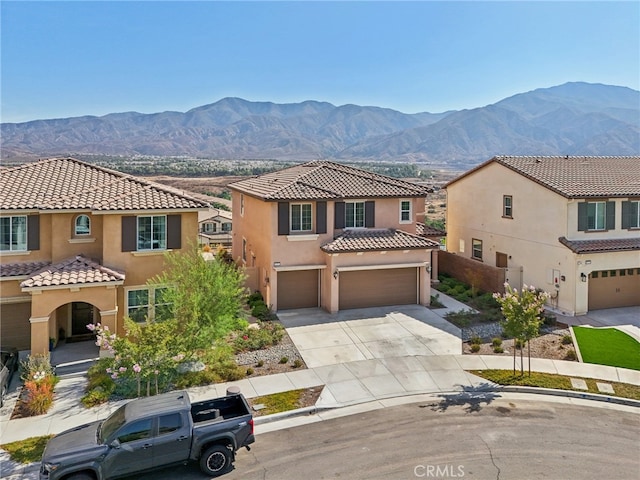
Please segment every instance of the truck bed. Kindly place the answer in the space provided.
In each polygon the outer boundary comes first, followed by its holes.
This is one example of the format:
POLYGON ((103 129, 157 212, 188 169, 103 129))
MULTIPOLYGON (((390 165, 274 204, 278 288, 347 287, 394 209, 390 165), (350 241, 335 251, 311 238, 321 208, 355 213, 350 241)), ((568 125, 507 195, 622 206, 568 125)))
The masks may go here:
POLYGON ((226 420, 250 414, 250 411, 246 402, 241 395, 231 395, 229 396, 193 403, 191 405, 191 414, 194 424, 205 422, 226 420))

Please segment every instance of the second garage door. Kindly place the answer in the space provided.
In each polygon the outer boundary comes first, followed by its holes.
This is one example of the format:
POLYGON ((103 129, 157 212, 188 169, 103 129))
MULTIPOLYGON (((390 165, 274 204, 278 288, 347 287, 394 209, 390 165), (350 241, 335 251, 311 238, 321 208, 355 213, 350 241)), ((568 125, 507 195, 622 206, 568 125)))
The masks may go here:
POLYGON ((416 268, 398 268, 394 269, 345 271, 339 273, 339 310, 391 305, 418 304, 418 277, 416 268))
POLYGON ((319 280, 319 270, 308 270, 286 271, 278 272, 278 301, 277 310, 319 307, 319 280))
POLYGON ((633 306, 640 306, 640 269, 627 269, 623 270, 598 271, 590 273, 589 283, 588 310, 633 306))

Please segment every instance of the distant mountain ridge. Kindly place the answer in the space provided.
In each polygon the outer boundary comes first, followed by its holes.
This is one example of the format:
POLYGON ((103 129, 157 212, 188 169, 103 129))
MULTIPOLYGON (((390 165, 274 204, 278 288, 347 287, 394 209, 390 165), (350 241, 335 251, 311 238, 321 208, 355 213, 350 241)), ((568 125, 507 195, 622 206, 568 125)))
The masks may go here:
POLYGON ((238 98, 228 98, 187 111, 144 114, 134 112, 114 113, 100 117, 90 116, 1 124, 1 152, 3 159, 15 156, 44 156, 65 154, 146 155, 185 155, 224 159, 260 158, 304 161, 312 159, 407 161, 418 161, 463 166, 472 165, 498 154, 521 155, 637 155, 640 151, 640 92, 624 87, 573 82, 518 94, 484 107, 436 114, 428 113, 406 114, 390 109, 347 104, 340 106, 311 100, 292 104, 252 102, 238 98))

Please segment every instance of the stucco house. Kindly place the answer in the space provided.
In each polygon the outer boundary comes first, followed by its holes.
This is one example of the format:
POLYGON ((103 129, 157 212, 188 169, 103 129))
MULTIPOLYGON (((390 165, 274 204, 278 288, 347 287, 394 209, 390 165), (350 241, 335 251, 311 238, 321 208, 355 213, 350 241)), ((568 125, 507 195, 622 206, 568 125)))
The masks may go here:
POLYGON ((438 251, 438 243, 417 234, 416 214, 424 210, 424 201, 429 189, 416 184, 327 161, 314 161, 230 184, 234 216, 232 253, 234 258, 245 266, 255 289, 261 292, 267 304, 277 311, 294 308, 321 307, 330 312, 352 308, 402 304, 429 304, 432 253, 438 251))
POLYGON ((142 321, 146 315, 153 317, 155 307, 162 304, 161 289, 153 290, 145 285, 148 279, 162 271, 164 251, 185 249, 194 245, 198 229, 198 212, 209 208, 206 203, 138 178, 69 158, 54 158, 0 170, 0 333, 4 344, 41 353, 47 351, 50 338, 57 339, 63 332, 66 337, 87 334, 86 324, 100 322, 114 332, 122 332, 124 316, 142 321))
POLYGON ((224 247, 230 248, 232 243, 232 213, 228 211, 212 207, 207 211, 199 212, 198 241, 200 245, 206 245, 213 247, 220 245, 224 247))
POLYGON ((447 184, 447 251, 497 267, 508 269, 510 285, 519 286, 523 283, 541 288, 551 293, 550 306, 562 314, 579 315, 595 309, 640 305, 640 156, 497 156, 467 172, 447 184))

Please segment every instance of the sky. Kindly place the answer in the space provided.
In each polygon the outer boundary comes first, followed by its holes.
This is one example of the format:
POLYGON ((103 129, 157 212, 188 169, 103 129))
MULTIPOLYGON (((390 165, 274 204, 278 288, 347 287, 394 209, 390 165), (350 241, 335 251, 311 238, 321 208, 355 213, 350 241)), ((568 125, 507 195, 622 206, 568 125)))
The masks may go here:
POLYGON ((293 103, 311 100, 391 108, 405 113, 438 112, 485 106, 515 94, 575 81, 624 86, 640 91, 640 1, 554 1, 503 1, 321 2, 117 1, 93 1, 41 2, 2 0, 0 6, 0 121, 11 122, 135 111, 140 112, 184 111, 228 97, 279 103, 293 103))

